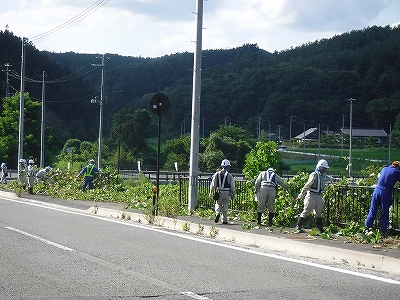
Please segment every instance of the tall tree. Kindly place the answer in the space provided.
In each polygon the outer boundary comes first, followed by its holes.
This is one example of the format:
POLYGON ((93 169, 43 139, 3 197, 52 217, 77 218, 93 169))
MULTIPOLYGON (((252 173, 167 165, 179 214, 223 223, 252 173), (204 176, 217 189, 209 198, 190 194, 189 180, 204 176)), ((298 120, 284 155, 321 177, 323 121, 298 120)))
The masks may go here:
POLYGON ((274 142, 257 142, 256 147, 250 151, 246 156, 245 161, 245 165, 242 172, 248 180, 255 180, 255 179, 261 171, 265 170, 270 167, 275 169, 278 173, 280 171, 281 159, 280 154, 277 150, 276 143, 274 142))
POLYGON ((165 163, 164 167, 168 169, 174 169, 174 163, 177 162, 179 170, 185 170, 185 171, 189 170, 190 150, 190 134, 186 134, 180 136, 176 139, 166 141, 163 152, 167 155, 166 163, 165 163))
POLYGON ((220 164, 222 160, 226 158, 231 161, 232 170, 241 170, 244 164, 245 156, 251 150, 252 146, 255 142, 245 130, 234 125, 222 125, 217 131, 213 132, 207 140, 205 149, 202 154, 201 152, 199 164, 204 171, 214 171, 220 164))
MULTIPOLYGON (((11 167, 15 168, 17 164, 19 132, 19 107, 20 94, 16 92, 13 96, 3 98, 3 108, 0 119, 0 157, 11 167)), ((23 151, 24 149, 23 158, 40 158, 40 133, 41 121, 40 113, 41 105, 38 101, 33 101, 28 93, 24 93, 24 114, 23 151)))
MULTIPOLYGON (((152 116, 148 110, 143 109, 139 109, 133 112, 125 109, 114 115, 112 122, 110 138, 106 141, 114 155, 112 155, 115 161, 116 156, 115 153, 120 149, 123 159, 132 159, 133 156, 135 160, 147 160, 147 164, 151 164, 155 162, 154 152, 150 150, 146 140, 149 138, 149 127, 151 123, 152 116)), ((129 162, 124 160, 124 163, 134 163, 134 161, 129 162)))

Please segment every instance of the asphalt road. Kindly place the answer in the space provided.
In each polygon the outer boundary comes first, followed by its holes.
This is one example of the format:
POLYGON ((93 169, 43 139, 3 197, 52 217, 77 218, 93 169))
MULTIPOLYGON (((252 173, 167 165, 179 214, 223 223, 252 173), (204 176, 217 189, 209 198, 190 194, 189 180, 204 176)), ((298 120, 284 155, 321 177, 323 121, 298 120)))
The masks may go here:
POLYGON ((204 299, 319 299, 397 299, 400 291, 400 282, 376 277, 343 269, 339 272, 336 268, 291 258, 280 257, 261 249, 249 249, 215 241, 209 238, 174 232, 155 227, 87 214, 80 210, 57 208, 0 198, 0 299, 204 299))

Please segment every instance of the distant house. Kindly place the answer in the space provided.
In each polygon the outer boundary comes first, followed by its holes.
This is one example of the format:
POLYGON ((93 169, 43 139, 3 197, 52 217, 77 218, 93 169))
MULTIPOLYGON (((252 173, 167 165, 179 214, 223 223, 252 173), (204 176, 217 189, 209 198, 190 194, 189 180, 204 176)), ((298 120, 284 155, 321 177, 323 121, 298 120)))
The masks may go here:
POLYGON ((301 142, 304 140, 318 140, 318 128, 314 127, 315 128, 310 128, 305 131, 302 133, 294 137, 295 138, 297 142, 301 142))
MULTIPOLYGON (((304 132, 294 137, 296 140, 296 141, 300 143, 303 142, 303 138, 306 141, 318 141, 319 139, 319 132, 318 128, 314 127, 315 128, 310 128, 304 132)), ((321 130, 321 136, 329 134, 334 134, 334 132, 332 131, 325 130, 321 130)))
MULTIPOLYGON (((384 129, 359 129, 353 128, 352 131, 352 136, 353 138, 357 138, 361 140, 371 137, 376 139, 376 143, 380 143, 385 142, 388 140, 388 135, 385 131, 384 129)), ((347 135, 350 135, 350 128, 344 128, 340 131, 347 135)))

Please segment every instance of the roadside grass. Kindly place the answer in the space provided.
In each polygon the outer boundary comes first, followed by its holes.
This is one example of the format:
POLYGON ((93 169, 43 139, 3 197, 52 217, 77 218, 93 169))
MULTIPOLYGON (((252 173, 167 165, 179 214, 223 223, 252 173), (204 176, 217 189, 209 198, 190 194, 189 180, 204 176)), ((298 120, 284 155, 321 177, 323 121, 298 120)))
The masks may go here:
MULTIPOLYGON (((151 190, 154 185, 149 179, 142 175, 139 179, 122 180, 115 169, 105 169, 95 180, 95 190, 82 192, 81 185, 83 178, 76 178, 76 172, 54 168, 49 174, 51 180, 35 185, 34 192, 60 199, 74 199, 104 202, 115 202, 124 203, 126 208, 140 210, 151 220, 155 207, 153 207, 151 190)), ((290 180, 290 189, 289 194, 279 190, 279 200, 275 205, 277 226, 288 227, 292 226, 301 210, 301 206, 293 205, 293 195, 297 194, 308 178, 308 173, 314 170, 316 161, 312 159, 306 159, 298 154, 294 155, 285 151, 282 155, 283 160, 291 161, 291 170, 305 172, 290 180)), ((180 194, 179 185, 168 183, 160 186, 158 203, 156 208, 159 215, 173 218, 180 215, 196 215, 206 218, 212 218, 214 213, 212 208, 190 211, 180 203, 180 194)), ((320 238, 335 238, 335 234, 347 237, 355 242, 380 244, 384 244, 387 239, 380 236, 378 232, 373 231, 366 234, 362 229, 362 225, 354 225, 341 229, 331 226, 327 228, 327 233, 320 238)), ((236 213, 229 211, 229 219, 240 220, 248 230, 252 229, 256 218, 255 209, 236 213)), ((346 175, 345 167, 348 163, 342 158, 329 159, 330 174, 342 171, 346 175)), ((13 190, 17 195, 21 193, 21 186, 15 181, 1 188, 13 190)), ((398 237, 392 237, 390 245, 395 248, 400 246, 398 237)), ((354 166, 369 164, 367 160, 354 159, 354 166)), ((253 186, 251 186, 250 194, 253 194, 253 186)), ((380 165, 376 162, 370 162, 374 165, 380 165)), ((254 201, 253 198, 245 201, 254 201)), ((320 152, 326 154, 325 150, 320 152)))

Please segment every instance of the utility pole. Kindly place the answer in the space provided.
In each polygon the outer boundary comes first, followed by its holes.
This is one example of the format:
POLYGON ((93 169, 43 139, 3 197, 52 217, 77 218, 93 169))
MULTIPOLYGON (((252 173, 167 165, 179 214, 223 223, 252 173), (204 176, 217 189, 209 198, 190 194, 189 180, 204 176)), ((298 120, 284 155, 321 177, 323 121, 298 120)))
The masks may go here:
POLYGON ((201 98, 201 83, 202 49, 202 40, 203 18, 203 0, 196 0, 197 7, 196 12, 197 25, 196 26, 196 46, 194 56, 193 79, 192 104, 192 111, 190 157, 189 192, 189 201, 188 209, 193 210, 197 207, 198 189, 198 171, 199 149, 200 102, 201 98))
MULTIPOLYGON (((100 97, 99 106, 100 110, 99 123, 98 152, 98 157, 97 161, 99 170, 101 168, 102 150, 102 138, 103 118, 103 110, 104 90, 104 74, 105 60, 105 56, 104 54, 101 56, 102 62, 101 64, 92 64, 92 66, 97 66, 102 68, 101 75, 100 97)), ((97 101, 92 99, 91 103, 97 103, 97 101)))
POLYGON ((185 117, 181 123, 181 135, 185 135, 186 131, 185 133, 185 117))
POLYGON ((349 162, 348 167, 349 177, 351 177, 352 173, 352 117, 353 101, 357 100, 352 98, 351 98, 347 100, 350 101, 350 133, 349 150, 349 162))
POLYGON ((23 158, 23 147, 24 125, 24 103, 25 81, 25 58, 26 54, 25 51, 25 47, 27 39, 23 37, 22 42, 21 64, 21 75, 20 96, 20 101, 19 122, 19 128, 18 149, 18 159, 17 166, 19 162, 19 160, 23 158))
POLYGON ((120 102, 119 122, 119 126, 118 143, 118 175, 120 171, 120 164, 121 146, 121 139, 122 115, 122 97, 123 91, 118 91, 118 92, 120 96, 119 98, 120 102))
POLYGON ((280 145, 281 143, 281 125, 278 125, 278 141, 280 145))
POLYGON ((342 126, 341 141, 341 157, 343 157, 343 151, 344 135, 344 122, 345 116, 343 113, 342 118, 342 126))
POLYGON ((305 123, 303 123, 303 152, 305 155, 305 123))
POLYGON ((10 97, 9 86, 9 75, 10 69, 8 68, 12 67, 12 65, 8 63, 6 63, 5 62, 4 67, 6 67, 5 71, 4 68, 2 71, 6 72, 6 76, 5 89, 5 95, 6 97, 10 97))
POLYGON ((45 71, 43 71, 42 91, 42 101, 41 128, 41 144, 40 163, 40 168, 43 169, 44 167, 44 151, 45 131, 45 75, 45 71))
MULTIPOLYGON (((318 133, 318 160, 320 160, 320 153, 321 137, 321 129, 320 124, 319 122, 318 133)), ((329 132, 327 129, 327 134, 329 134, 329 132)))
POLYGON ((202 132, 202 136, 204 140, 205 134, 205 118, 203 117, 202 132))
POLYGON ((268 141, 270 141, 271 133, 271 124, 269 121, 269 127, 268 132, 269 130, 268 135, 268 141))
POLYGON ((261 135, 261 117, 256 117, 257 121, 257 139, 259 142, 261 135))
POLYGON ((388 151, 388 163, 390 166, 391 162, 391 150, 392 134, 392 124, 390 124, 389 135, 388 151))
POLYGON ((289 149, 291 152, 291 147, 292 139, 291 141, 292 137, 292 125, 294 118, 294 116, 290 116, 290 132, 289 145, 289 149))

